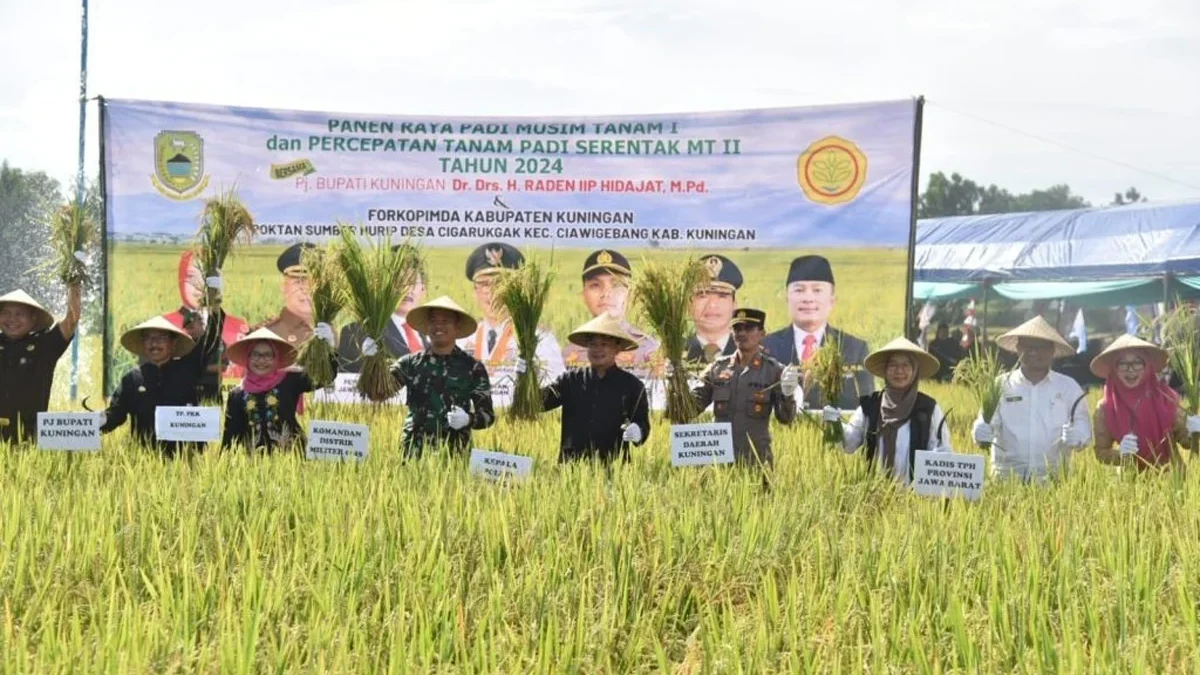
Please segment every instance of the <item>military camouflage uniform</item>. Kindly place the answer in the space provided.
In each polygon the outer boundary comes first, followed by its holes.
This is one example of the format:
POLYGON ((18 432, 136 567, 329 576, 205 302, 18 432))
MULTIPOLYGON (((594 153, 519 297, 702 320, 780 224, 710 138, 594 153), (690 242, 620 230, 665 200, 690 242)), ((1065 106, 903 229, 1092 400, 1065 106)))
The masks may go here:
POLYGON ((489 377, 485 365, 457 347, 445 356, 426 351, 404 356, 392 366, 391 373, 400 385, 407 388, 407 414, 405 419, 403 445, 405 455, 419 457, 426 446, 447 443, 454 453, 468 452, 472 429, 486 429, 495 422, 489 377), (468 426, 458 430, 451 429, 446 419, 448 412, 456 405, 468 413, 470 420, 468 426))
POLYGON ((769 426, 772 411, 781 423, 790 424, 796 416, 796 404, 793 396, 784 396, 778 385, 784 366, 761 350, 748 367, 740 363, 740 354, 719 358, 705 370, 701 377, 701 384, 692 391, 701 411, 713 404, 715 422, 731 422, 735 457, 739 464, 757 465, 756 453, 763 463, 769 466, 773 464, 769 426))

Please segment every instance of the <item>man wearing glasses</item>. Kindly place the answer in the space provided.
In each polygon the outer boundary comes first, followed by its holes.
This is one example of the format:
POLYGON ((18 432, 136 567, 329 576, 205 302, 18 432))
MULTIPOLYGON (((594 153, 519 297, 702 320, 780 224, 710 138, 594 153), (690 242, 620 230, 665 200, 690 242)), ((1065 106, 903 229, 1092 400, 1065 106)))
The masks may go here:
POLYGON ((996 339, 1000 348, 1019 355, 1018 368, 1001 376, 1002 393, 998 407, 990 425, 978 416, 973 431, 975 441, 992 445, 992 474, 997 477, 1013 476, 1028 481, 1052 477, 1067 467, 1071 453, 1086 446, 1092 435, 1087 404, 1082 401, 1085 393, 1074 379, 1050 369, 1054 359, 1071 356, 1075 351, 1043 317, 1038 316, 996 339))

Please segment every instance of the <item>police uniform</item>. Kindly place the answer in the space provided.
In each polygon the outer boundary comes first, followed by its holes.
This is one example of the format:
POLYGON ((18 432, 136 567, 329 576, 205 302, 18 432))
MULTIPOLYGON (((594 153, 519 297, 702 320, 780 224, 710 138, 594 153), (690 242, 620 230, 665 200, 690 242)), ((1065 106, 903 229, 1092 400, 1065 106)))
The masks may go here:
MULTIPOLYGON (((728 257, 717 254, 702 255, 701 261, 707 266, 713 278, 709 289, 727 292, 734 294, 743 285, 743 276, 738 266, 728 257)), ((688 338, 686 360, 695 362, 712 363, 717 357, 733 355, 737 350, 731 331, 726 333, 723 343, 709 343, 694 333, 688 338)))
MULTIPOLYGON (((473 334, 461 339, 458 344, 462 350, 487 366, 490 370, 506 364, 513 364, 518 353, 517 337, 512 321, 506 317, 494 325, 485 317, 480 319, 473 334)), ((468 256, 465 271, 467 279, 473 282, 497 274, 504 269, 516 269, 524 263, 524 256, 513 246, 500 242, 492 242, 478 247, 468 256)), ((551 381, 565 371, 561 349, 553 332, 543 328, 539 332, 536 356, 543 370, 543 383, 551 381)))
MULTIPOLYGON (((617 365, 626 368, 636 368, 645 367, 651 364, 659 347, 659 341, 621 317, 621 329, 638 343, 637 349, 619 353, 617 359, 617 365)), ((594 252, 587 257, 583 265, 582 280, 585 284, 588 280, 597 275, 606 274, 623 277, 627 285, 632 274, 632 267, 627 258, 617 251, 603 249, 594 252)), ((563 349, 563 356, 567 367, 576 367, 589 364, 586 349, 570 341, 563 349)))
MULTIPOLYGON (((740 353, 719 358, 705 370, 701 377, 701 383, 692 393, 701 411, 712 405, 716 422, 731 422, 735 459, 740 464, 757 465, 759 459, 768 466, 773 464, 769 426, 772 411, 778 421, 789 425, 796 417, 796 404, 793 396, 784 395, 779 384, 785 366, 761 349, 748 364, 741 362, 740 353)), ((753 309, 738 309, 734 314, 733 324, 746 323, 765 326, 765 312, 753 309)))
MULTIPOLYGON (((280 314, 250 328, 250 332, 263 328, 267 328, 284 339, 291 345, 297 348, 312 335, 313 327, 308 320, 293 313, 285 307, 280 314)), ((302 278, 307 276, 307 272, 301 263, 301 254, 304 249, 315 249, 315 244, 305 242, 294 244, 283 252, 277 259, 277 268, 283 276, 302 278)))

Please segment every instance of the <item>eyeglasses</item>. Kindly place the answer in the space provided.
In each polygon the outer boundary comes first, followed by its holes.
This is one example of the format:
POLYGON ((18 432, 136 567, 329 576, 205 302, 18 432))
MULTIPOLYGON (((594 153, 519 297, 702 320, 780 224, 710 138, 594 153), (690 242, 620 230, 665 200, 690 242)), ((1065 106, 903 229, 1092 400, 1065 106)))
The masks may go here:
POLYGON ((1116 365, 1117 371, 1130 372, 1136 372, 1144 370, 1146 364, 1142 361, 1117 361, 1116 365))
POLYGON ((274 361, 275 357, 273 352, 264 353, 256 352, 251 352, 249 356, 250 360, 270 361, 274 361))

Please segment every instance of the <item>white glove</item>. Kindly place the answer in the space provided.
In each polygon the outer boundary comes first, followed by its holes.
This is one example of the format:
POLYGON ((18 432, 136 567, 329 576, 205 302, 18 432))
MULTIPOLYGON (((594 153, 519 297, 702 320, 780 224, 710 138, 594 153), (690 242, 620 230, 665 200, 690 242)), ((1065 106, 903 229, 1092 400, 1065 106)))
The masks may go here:
POLYGON ((1122 457, 1134 455, 1138 452, 1138 438, 1135 434, 1129 433, 1122 438, 1119 444, 1119 450, 1122 457))
POLYGON ((981 419, 977 420, 973 428, 973 434, 974 440, 978 443, 992 443, 995 439, 995 433, 991 425, 981 419))
POLYGON ((636 423, 631 423, 626 427, 621 440, 625 442, 638 443, 642 440, 643 436, 641 429, 636 423))
POLYGON ((1193 434, 1200 433, 1200 416, 1188 416, 1186 420, 1186 427, 1188 432, 1193 434))
POLYGON ((364 356, 370 357, 376 355, 378 352, 378 347, 376 342, 371 337, 367 337, 362 341, 361 351, 364 356))
POLYGON ((1082 432, 1077 430, 1073 424, 1068 423, 1062 427, 1060 438, 1062 444, 1069 447, 1080 447, 1086 444, 1087 440, 1084 436, 1082 432))
POLYGON ((780 385, 781 393, 786 396, 792 396, 797 388, 799 380, 799 375, 793 366, 790 365, 785 367, 780 376, 780 385))
POLYGON ((328 323, 323 322, 317 323, 314 329, 314 335, 325 342, 331 347, 335 347, 335 340, 332 327, 328 323))
POLYGON ((465 427, 469 424, 469 416, 460 406, 454 406, 447 415, 447 421, 450 427, 455 430, 459 430, 465 427))
POLYGON ((81 263, 86 264, 87 262, 86 258, 86 254, 82 250, 78 250, 74 252, 74 258, 81 263))
POLYGON ((98 425, 102 427, 106 424, 107 420, 106 413, 102 412, 98 414, 98 425))
POLYGON ((527 365, 525 360, 521 356, 516 356, 515 363, 515 371, 517 374, 521 374, 525 373, 527 369, 527 365))
POLYGON ((223 289, 223 281, 222 277, 218 275, 219 276, 206 277, 206 283, 207 287, 214 290, 218 290, 218 291, 223 289))
POLYGON ((822 411, 822 419, 826 422, 835 422, 841 420, 841 413, 839 409, 832 406, 825 406, 822 411))

